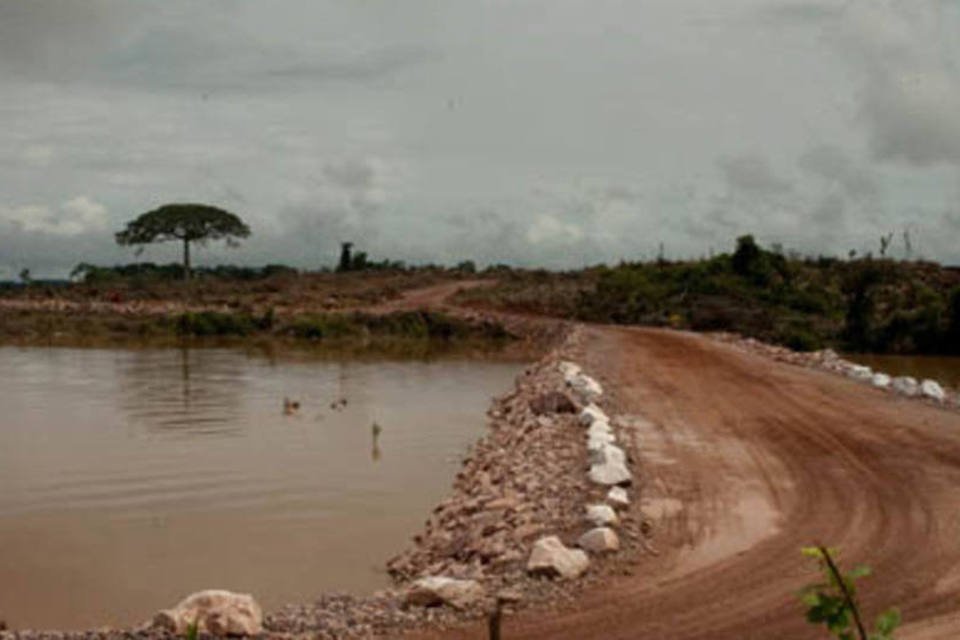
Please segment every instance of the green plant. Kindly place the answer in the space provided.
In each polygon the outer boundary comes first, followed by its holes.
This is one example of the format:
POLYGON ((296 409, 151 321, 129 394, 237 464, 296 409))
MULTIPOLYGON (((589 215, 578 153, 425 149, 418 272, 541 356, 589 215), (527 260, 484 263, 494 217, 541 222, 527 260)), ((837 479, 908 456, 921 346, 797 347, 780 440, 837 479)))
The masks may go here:
POLYGON ((200 312, 187 312, 178 317, 177 324, 177 330, 179 334, 187 336, 207 337, 212 336, 245 336, 253 332, 256 327, 256 321, 247 314, 206 311, 200 312))
POLYGON ((901 617, 898 609, 892 608, 880 614, 876 619, 874 631, 868 633, 864 627, 856 597, 856 581, 871 574, 871 569, 865 565, 858 565, 845 574, 840 571, 834 559, 837 550, 832 551, 823 546, 816 546, 802 549, 804 555, 817 561, 825 580, 809 585, 802 590, 800 596, 803 603, 808 607, 806 615, 808 621, 813 624, 823 624, 832 635, 840 640, 893 640, 893 632, 900 623, 901 617))
POLYGON ((202 245, 211 240, 225 239, 228 245, 233 246, 238 239, 250 236, 250 228, 235 214, 209 205, 189 203, 183 204, 168 204, 143 214, 128 223, 125 229, 115 234, 116 242, 121 245, 141 245, 172 240, 181 241, 183 245, 183 274, 185 279, 189 279, 191 274, 190 251, 190 242, 196 242, 202 245))
POLYGON ((198 620, 196 620, 189 625, 185 634, 186 640, 198 640, 199 636, 199 624, 198 620))

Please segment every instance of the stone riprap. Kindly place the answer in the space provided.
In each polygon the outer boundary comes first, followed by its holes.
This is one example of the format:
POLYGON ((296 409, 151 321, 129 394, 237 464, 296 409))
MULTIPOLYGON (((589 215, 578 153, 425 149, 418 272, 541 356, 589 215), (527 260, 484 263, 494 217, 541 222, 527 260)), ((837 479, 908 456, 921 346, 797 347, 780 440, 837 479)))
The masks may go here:
POLYGON ((234 593, 226 590, 206 590, 188 596, 173 608, 159 611, 150 623, 151 627, 179 635, 185 635, 192 625, 196 625, 199 633, 222 637, 226 636, 253 635, 261 633, 263 629, 263 614, 260 606, 251 595, 234 593))
POLYGON ((617 443, 617 424, 599 404, 604 396, 603 385, 569 357, 577 351, 576 329, 559 348, 519 375, 514 390, 495 401, 489 412, 489 433, 467 452, 450 495, 433 509, 411 547, 388 562, 388 569, 398 587, 379 593, 373 606, 370 599, 324 599, 316 605, 288 607, 268 617, 267 628, 277 632, 354 637, 427 624, 435 627, 485 615, 496 601, 526 604, 569 601, 584 584, 616 570, 617 559, 644 552, 640 504, 633 509, 626 490, 619 488, 610 504, 609 486, 632 481, 629 453, 617 443), (465 580, 483 590, 470 589, 469 603, 453 604, 423 588, 465 580), (591 533, 600 527, 584 517, 588 506, 602 507, 605 516, 598 522, 615 524, 619 533, 591 533), (353 626, 344 630, 342 608, 352 611, 353 626), (571 414, 567 399, 576 409, 571 414), (602 482, 591 481, 591 474, 602 482))
POLYGON ((620 547, 619 539, 615 531, 608 527, 601 526, 592 529, 583 534, 578 541, 578 545, 587 552, 595 554, 601 554, 612 553, 618 551, 620 547))
POLYGON ((552 535, 538 539, 534 545, 527 564, 527 572, 533 575, 541 575, 553 578, 571 579, 579 577, 586 571, 589 565, 589 559, 585 552, 579 549, 572 549, 565 546, 557 536, 552 535))
POLYGON ((405 603, 420 606, 436 606, 447 604, 458 609, 466 609, 482 601, 485 597, 485 591, 479 583, 473 580, 462 580, 441 576, 429 576, 414 581, 405 595, 405 603))
POLYGON ((899 395, 927 400, 939 404, 960 407, 960 394, 954 390, 948 391, 937 381, 928 379, 921 381, 909 376, 893 377, 883 372, 876 372, 869 367, 851 362, 841 357, 831 349, 809 352, 797 352, 785 347, 764 343, 752 338, 747 338, 731 333, 715 333, 710 335, 715 339, 742 349, 768 357, 776 361, 833 372, 899 395))

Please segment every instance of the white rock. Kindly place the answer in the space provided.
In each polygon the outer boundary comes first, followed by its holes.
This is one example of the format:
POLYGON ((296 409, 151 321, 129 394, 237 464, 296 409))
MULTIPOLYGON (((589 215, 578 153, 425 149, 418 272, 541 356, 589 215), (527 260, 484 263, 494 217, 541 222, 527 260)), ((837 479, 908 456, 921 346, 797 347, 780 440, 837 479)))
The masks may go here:
POLYGON ((563 374, 565 378, 569 377, 572 378, 581 373, 581 368, 575 363, 568 361, 562 361, 558 363, 558 370, 563 374))
POLYGON ((851 364, 846 367, 847 375, 858 380, 868 380, 872 378, 873 372, 870 367, 862 365, 851 364))
POLYGON ((587 442, 587 447, 588 453, 592 456, 607 445, 612 445, 617 441, 613 434, 608 433, 606 434, 598 434, 588 437, 587 442))
POLYGON ((603 394, 603 390, 600 384, 591 377, 581 373, 568 382, 582 397, 588 401, 592 401, 597 399, 603 394))
POLYGON ((594 403, 590 403, 583 409, 579 415, 579 421, 581 425, 588 427, 596 421, 608 422, 609 420, 608 416, 594 403))
POLYGON ((903 376, 901 377, 897 377, 892 380, 892 388, 899 393, 909 396, 916 396, 919 392, 919 386, 915 378, 907 376, 903 376))
POLYGON ((939 383, 931 379, 924 379, 920 386, 920 391, 924 397, 933 399, 939 402, 943 402, 946 398, 946 393, 939 383))
POLYGON ((627 492, 623 487, 612 487, 608 493, 605 499, 616 507, 624 507, 629 506, 630 502, 627 492))
POLYGON ((614 525, 619 523, 619 519, 613 508, 606 504, 596 504, 586 506, 586 520, 598 527, 605 526, 614 525))
POLYGON ((598 554, 619 551, 619 539, 615 531, 607 527, 598 527, 588 531, 581 536, 578 541, 578 545, 583 549, 589 552, 598 554))
POLYGON ((888 388, 891 383, 891 378, 889 375, 882 373, 875 373, 871 380, 872 385, 879 388, 888 388))
POLYGON ((534 545, 526 567, 529 573, 569 579, 578 577, 589 567, 589 558, 583 550, 566 548, 557 536, 547 536, 537 540, 534 545))
POLYGON ((629 484, 631 481, 632 477, 625 465, 611 462, 602 464, 592 465, 589 471, 589 479, 594 483, 607 486, 629 484))
POLYGON ((428 576, 415 581, 405 595, 405 603, 420 606, 436 606, 442 604, 447 604, 458 609, 467 609, 483 600, 485 593, 483 587, 477 582, 473 580, 464 580, 441 576, 428 576))
POLYGON ((199 632, 218 636, 235 635, 254 635, 262 633, 262 609, 251 595, 234 593, 226 590, 206 590, 189 595, 172 609, 159 611, 154 617, 152 626, 165 629, 175 634, 185 634, 195 622, 199 632))
POLYGON ((602 446, 594 449, 588 449, 591 464, 602 464, 610 462, 614 462, 626 465, 626 456, 624 451, 620 448, 612 444, 606 444, 602 446))
POLYGON ((597 420, 588 428, 586 433, 588 438, 597 435, 612 435, 613 431, 609 422, 597 420))

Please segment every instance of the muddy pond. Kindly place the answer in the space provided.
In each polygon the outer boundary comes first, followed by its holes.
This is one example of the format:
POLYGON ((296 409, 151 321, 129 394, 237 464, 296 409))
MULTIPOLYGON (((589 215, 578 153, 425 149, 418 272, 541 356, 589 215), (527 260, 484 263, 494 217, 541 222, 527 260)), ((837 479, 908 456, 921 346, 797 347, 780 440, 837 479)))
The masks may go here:
POLYGON ((911 376, 919 380, 929 378, 937 381, 943 385, 955 389, 960 388, 960 357, 942 356, 915 356, 860 354, 851 354, 846 357, 853 361, 870 367, 876 371, 883 372, 893 376, 911 376))
POLYGON ((482 434, 491 397, 509 390, 523 365, 515 361, 446 357, 419 360, 339 359, 299 352, 271 356, 231 349, 77 349, 0 347, 0 618, 15 628, 80 628, 136 624, 195 590, 214 587, 253 593, 267 609, 289 602, 308 601, 322 591, 368 592, 388 585, 383 563, 405 546, 449 487, 467 447, 482 434), (284 396, 300 403, 298 411, 283 413, 284 396))

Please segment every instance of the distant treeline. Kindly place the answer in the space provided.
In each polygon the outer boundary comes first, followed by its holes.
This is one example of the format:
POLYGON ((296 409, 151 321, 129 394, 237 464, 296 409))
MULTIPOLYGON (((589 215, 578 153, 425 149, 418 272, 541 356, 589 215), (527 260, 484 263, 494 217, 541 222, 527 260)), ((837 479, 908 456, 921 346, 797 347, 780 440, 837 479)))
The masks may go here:
MULTIPOLYGON (((72 280, 90 284, 105 284, 133 279, 156 281, 174 281, 183 279, 184 265, 177 263, 158 264, 150 262, 142 262, 112 266, 101 266, 88 263, 81 263, 72 270, 70 276, 72 280)), ((209 267, 192 267, 193 278, 211 278, 228 280, 251 281, 266 279, 279 276, 296 275, 304 272, 298 269, 280 264, 270 264, 260 267, 229 265, 221 265, 209 267)), ((471 261, 464 261, 453 267, 430 264, 411 266, 401 261, 388 260, 370 261, 363 252, 353 255, 350 268, 345 270, 358 272, 371 271, 442 271, 453 270, 466 273, 476 273, 476 265, 471 261)), ((321 268, 311 273, 332 273, 333 269, 321 268)), ((502 265, 489 268, 488 271, 510 269, 502 265)))
POLYGON ((831 257, 802 257, 760 247, 751 235, 738 238, 735 252, 701 260, 675 261, 623 262, 613 267, 601 266, 574 272, 516 271, 501 277, 499 286, 466 292, 461 297, 462 301, 499 308, 599 322, 664 326, 693 329, 733 331, 802 350, 832 346, 847 350, 897 353, 960 354, 960 270, 929 262, 907 262, 869 256, 847 260, 831 257))

